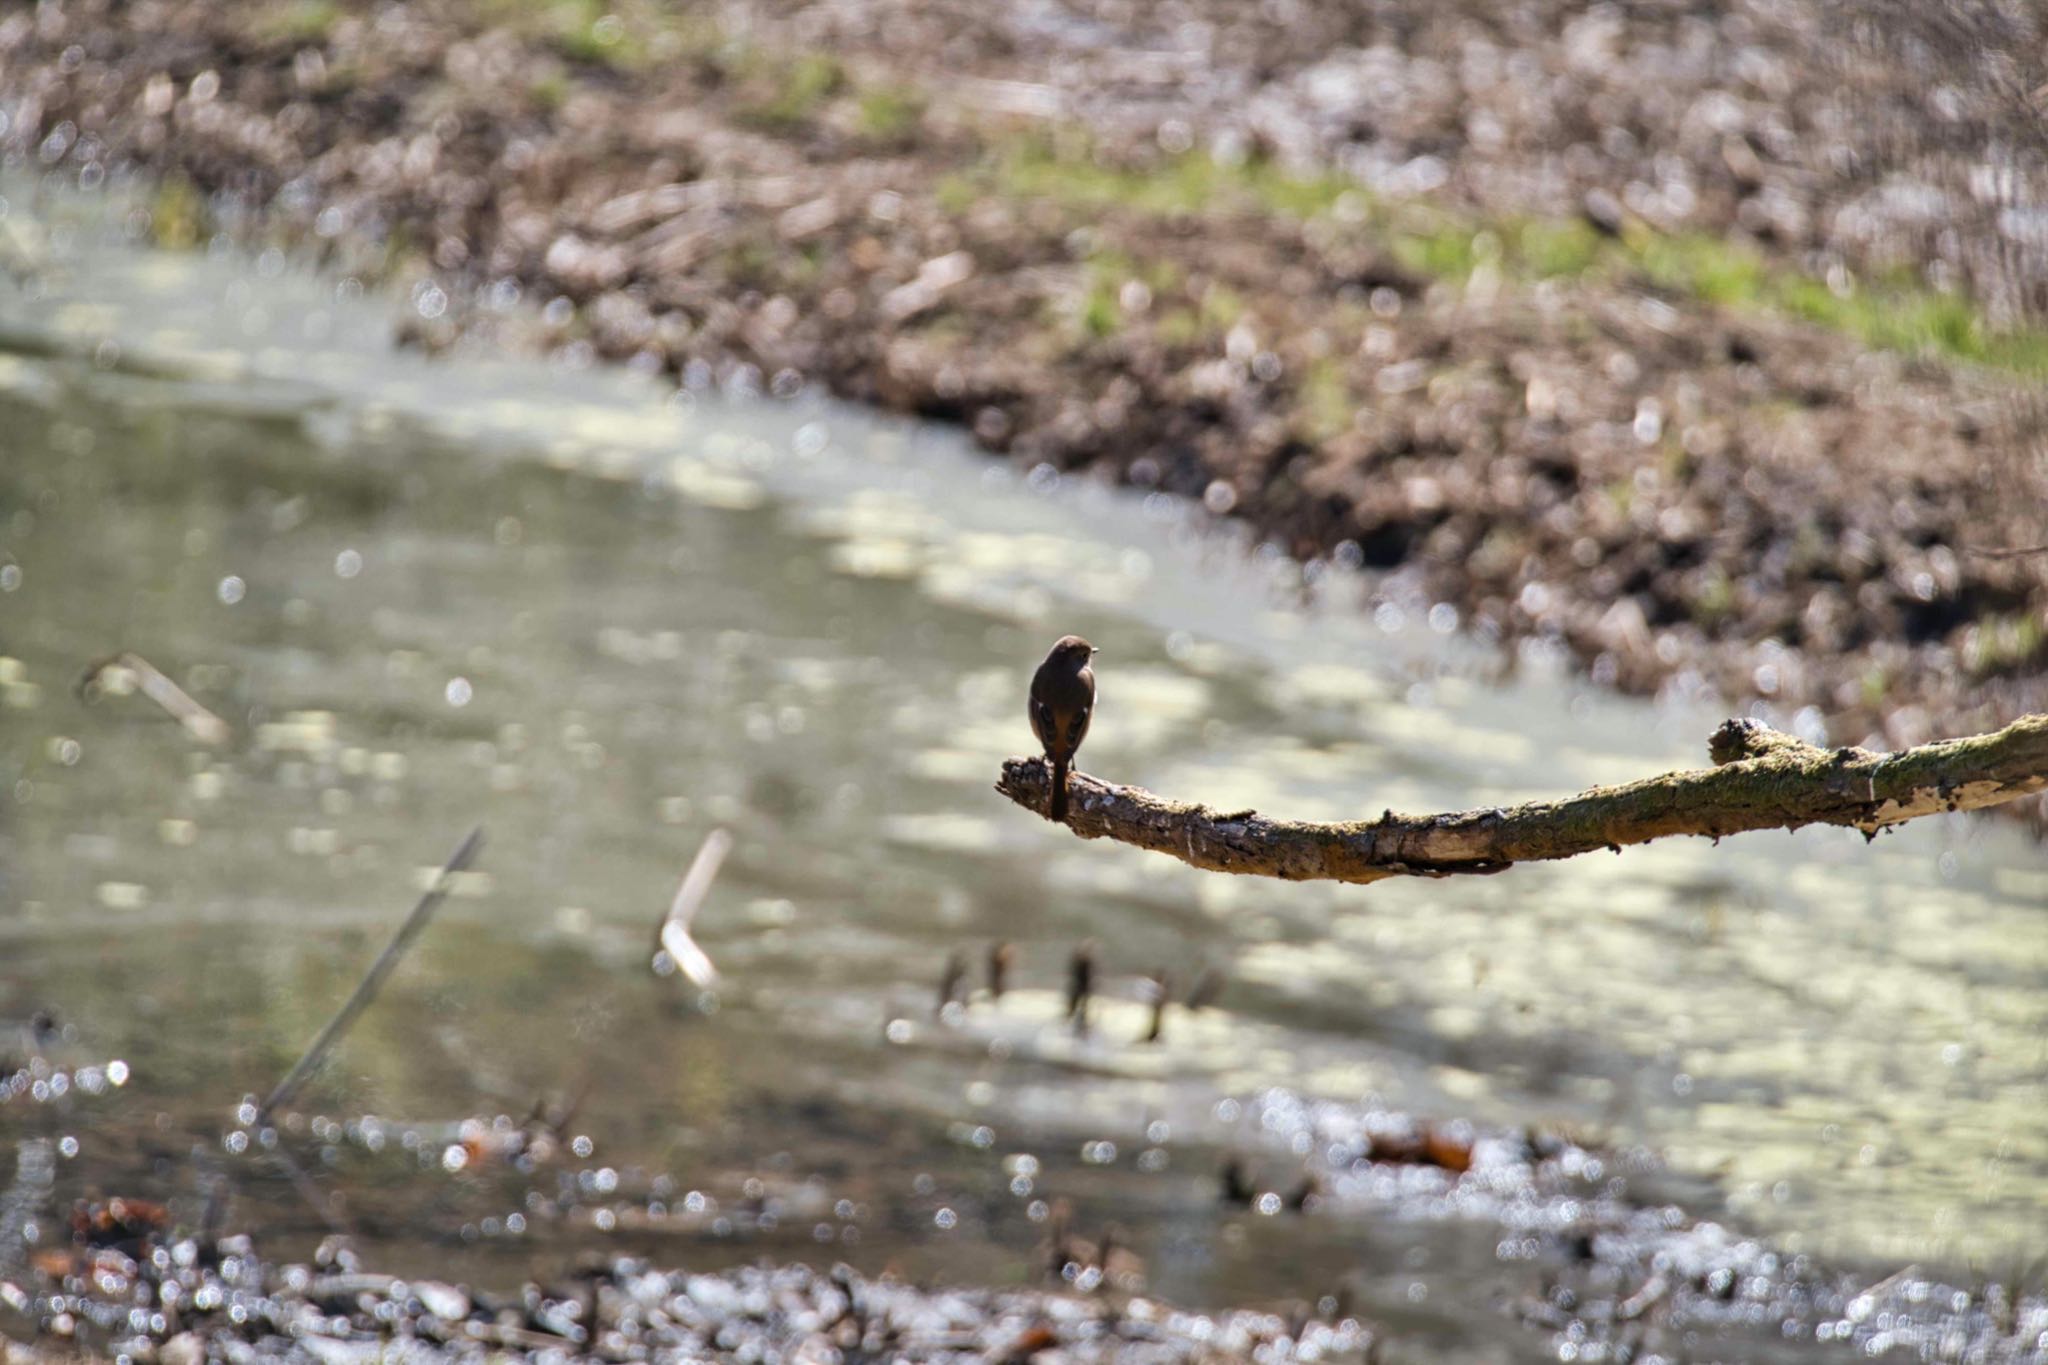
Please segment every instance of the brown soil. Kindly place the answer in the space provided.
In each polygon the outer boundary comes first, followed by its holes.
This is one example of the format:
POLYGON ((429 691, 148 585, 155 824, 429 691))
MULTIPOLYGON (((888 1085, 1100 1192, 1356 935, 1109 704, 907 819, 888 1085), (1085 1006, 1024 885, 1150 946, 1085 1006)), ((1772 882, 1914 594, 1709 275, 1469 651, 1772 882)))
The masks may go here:
MULTIPOLYGON (((2009 377, 1867 348, 1841 332, 1703 301, 1623 273, 1536 282, 1491 268, 1431 277, 1393 253, 1386 202, 1478 223, 1574 213, 1610 232, 1732 235, 1785 270, 1875 272, 1903 265, 1975 297, 1992 320, 2023 317, 2048 271, 2024 204, 2041 202, 2048 147, 2032 102, 2044 45, 2025 19, 1903 5, 1863 11, 1853 27, 1825 5, 1740 6, 1713 25, 1673 7, 1303 5, 1103 0, 1071 9, 864 1, 689 12, 433 0, 383 6, 84 0, 0 19, 0 86, 8 157, 73 177, 131 165, 202 192, 205 224, 324 251, 338 268, 441 285, 457 304, 401 329, 429 347, 490 328, 508 296, 546 304, 550 344, 677 373, 685 382, 783 390, 814 380, 847 397, 959 422, 1013 459, 1196 496, 1312 566, 1327 558, 1388 572, 1386 592, 1452 605, 1483 636, 1559 640, 1602 682, 1759 698, 1810 736, 1909 744, 2048 708, 2048 556, 1978 553, 2048 541, 2039 395, 2009 377), (1096 191, 1096 167, 1127 191, 1190 145, 1344 170, 1372 192, 1293 214, 1231 180, 1193 206, 1096 191), (1079 127, 1088 146, 1027 185, 1003 168, 1079 127)), ((172 193, 154 223, 165 240, 191 235, 172 193)))

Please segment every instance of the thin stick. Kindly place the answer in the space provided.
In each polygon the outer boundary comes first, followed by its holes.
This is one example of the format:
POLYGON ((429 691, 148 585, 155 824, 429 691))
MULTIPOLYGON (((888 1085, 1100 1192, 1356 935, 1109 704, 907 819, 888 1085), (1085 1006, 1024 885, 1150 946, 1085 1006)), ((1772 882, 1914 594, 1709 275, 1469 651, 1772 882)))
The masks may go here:
POLYGON ((1141 984, 1141 992, 1150 999, 1151 1011, 1150 1024, 1147 1032, 1140 1041, 1147 1043, 1156 1043, 1162 1041, 1165 1018, 1171 995, 1171 975, 1165 968, 1159 968, 1141 984))
POLYGON ((1070 959, 1068 985, 1066 999, 1066 1012, 1076 1035, 1087 1033, 1089 1004, 1095 988, 1096 965, 1094 940, 1086 940, 1077 946, 1070 959))
POLYGON ((1655 1273, 1627 1299, 1617 1306, 1614 1316, 1620 1321, 1631 1321, 1640 1317, 1664 1298, 1670 1287, 1669 1279, 1662 1271, 1655 1273))
POLYGON ((991 1000, 1000 1000, 1006 989, 1010 970, 1014 962, 1016 950, 1013 943, 1000 941, 990 946, 987 957, 986 972, 987 987, 991 1000))
POLYGON ((717 981, 716 968, 691 935, 690 925, 706 897, 734 840, 724 828, 714 828, 706 837, 657 927, 653 966, 657 975, 667 976, 679 970, 700 989, 710 989, 717 981))
POLYGON ((963 951, 956 950, 948 956, 939 985, 934 1010, 934 1017, 943 1018, 947 1007, 963 997, 963 984, 968 972, 967 957, 963 951))
POLYGON ((452 876, 468 866, 481 846, 483 835, 481 826, 472 829, 448 860, 351 995, 259 1108, 256 1123, 259 1127, 267 1116, 295 1093, 369 1003, 400 958, 448 894, 452 876))
POLYGON ((139 691, 175 719, 195 738, 208 745, 221 746, 233 737, 229 724, 193 698, 151 663, 132 651, 126 651, 93 666, 79 682, 81 695, 113 668, 124 669, 135 674, 139 691))

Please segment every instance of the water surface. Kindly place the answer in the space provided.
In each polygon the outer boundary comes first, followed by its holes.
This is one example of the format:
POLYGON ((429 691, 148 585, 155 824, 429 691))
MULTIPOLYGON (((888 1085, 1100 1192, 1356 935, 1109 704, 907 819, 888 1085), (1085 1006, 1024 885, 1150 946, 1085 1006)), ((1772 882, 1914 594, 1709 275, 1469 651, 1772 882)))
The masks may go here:
POLYGON ((1701 762, 1712 703, 1635 704, 1586 690, 1534 655, 1510 671, 1426 603, 1331 572, 1317 586, 1172 503, 993 465, 953 434, 803 397, 681 396, 627 375, 469 354, 432 361, 389 345, 404 306, 263 257, 139 250, 107 207, 13 185, 5 219, 19 276, 0 295, 0 1050, 19 1055, 34 1011, 53 1013, 65 1066, 126 1063, 119 1094, 0 1108, 0 1133, 74 1136, 61 1190, 167 1198, 192 1222, 215 1172, 233 1181, 232 1220, 287 1253, 344 1227, 378 1264, 503 1282, 620 1237, 672 1258, 833 1257, 965 1282, 1028 1279, 1049 1200, 1068 1199, 1084 1227, 1119 1222, 1147 1258, 1152 1290, 1187 1304, 1313 1301, 1345 1281, 1415 1338, 1516 1357, 1541 1345, 1496 1309, 1536 1273, 1498 1258, 1496 1226, 1387 1208, 1268 1218, 1217 1201, 1216 1169, 1232 1151, 1277 1186, 1290 1158, 1240 1103, 1274 1090, 1508 1131, 1532 1126, 1662 1153, 1687 1210, 1847 1267, 2001 1270, 2048 1231, 2048 940, 2042 851, 1992 820, 1930 819, 1872 844, 1835 829, 1673 843, 1482 879, 1344 888, 1225 878, 1057 831, 992 792, 1000 760, 1029 746, 1023 688, 1047 642, 1075 630, 1104 648, 1087 770, 1171 794, 1310 817, 1491 805, 1701 762), (302 1169, 222 1145, 243 1095, 266 1091, 349 989, 432 870, 473 823, 487 828, 485 857, 273 1139, 302 1169), (1225 974, 1222 1003, 1142 1045, 1143 1007, 1112 998, 1083 1039, 1059 1023, 1068 954, 1092 937, 1116 997, 1146 972, 1225 974), (721 825, 737 843, 699 924, 726 980, 705 996, 647 972, 651 928, 700 840, 721 825), (79 696, 86 666, 124 649, 148 658, 234 727, 231 744, 205 747, 139 696, 79 696), (460 1123, 576 1101, 561 1157, 530 1174, 483 1159, 451 1171, 460 1123), (1015 942, 1011 993, 948 1024, 931 1017, 943 962, 1015 942), (681 1205, 695 1191, 703 1221, 619 1226, 619 1201, 681 1205))

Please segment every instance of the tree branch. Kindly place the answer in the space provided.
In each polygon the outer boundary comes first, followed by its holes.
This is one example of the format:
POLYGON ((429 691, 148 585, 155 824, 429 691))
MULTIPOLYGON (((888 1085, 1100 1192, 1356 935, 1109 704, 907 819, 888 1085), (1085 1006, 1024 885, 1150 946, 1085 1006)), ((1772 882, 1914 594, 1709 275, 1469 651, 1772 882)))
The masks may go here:
MULTIPOLYGON (((1367 883, 1390 877, 1497 873, 1519 862, 1556 859, 1678 835, 1722 836, 1753 830, 1831 824, 1856 828, 1873 838, 1879 829, 1940 811, 1969 810, 1999 804, 2048 788, 2048 715, 2030 715, 1994 733, 1882 754, 1860 749, 1821 749, 1753 721, 1731 720, 1715 731, 1709 746, 1716 768, 1670 773, 1561 799, 1493 809, 1349 822, 1292 821, 1168 800, 1139 788, 1114 785, 1076 771, 1070 775, 1070 828, 1081 838, 1106 838, 1175 856, 1199 869, 1286 879, 1367 883)), ((996 788, 1021 806, 1043 814, 1049 799, 1049 769, 1042 757, 1006 760, 996 788)))

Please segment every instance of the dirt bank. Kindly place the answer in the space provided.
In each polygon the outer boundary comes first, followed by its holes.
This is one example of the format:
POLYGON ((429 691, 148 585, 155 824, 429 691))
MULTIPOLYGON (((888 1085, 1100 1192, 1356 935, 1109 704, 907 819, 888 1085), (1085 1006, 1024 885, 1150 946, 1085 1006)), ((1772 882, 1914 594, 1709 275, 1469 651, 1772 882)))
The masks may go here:
POLYGON ((2048 337, 2025 326, 2039 245, 2025 215, 2047 162, 2025 79, 2042 46, 2014 20, 1871 11, 1848 36, 1823 6, 1740 9, 1713 27, 1673 11, 1564 7, 1185 7, 767 6, 706 11, 444 0, 382 5, 84 1, 0 20, 0 88, 9 158, 87 183, 126 166, 169 179, 149 229, 173 245, 218 229, 327 254, 337 268, 410 284, 406 339, 434 348, 492 327, 510 298, 545 305, 549 343, 710 383, 783 389, 812 380, 848 397, 958 421, 1011 458, 1194 496, 1311 565, 1326 558, 1389 571, 1388 593, 1451 606, 1482 635, 1560 640, 1599 680, 1642 692, 1673 685, 1761 699, 1806 735, 1910 744, 2048 706, 2048 555, 1984 554, 2048 540, 2037 374, 2048 369, 2048 337), (2011 80, 1950 85, 1987 60, 2011 80))

